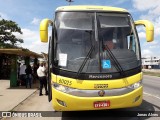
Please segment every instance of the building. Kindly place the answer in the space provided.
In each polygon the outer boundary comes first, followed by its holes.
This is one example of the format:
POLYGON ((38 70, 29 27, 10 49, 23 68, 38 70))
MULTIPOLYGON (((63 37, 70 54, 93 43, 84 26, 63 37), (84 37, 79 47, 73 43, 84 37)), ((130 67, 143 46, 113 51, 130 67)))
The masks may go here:
MULTIPOLYGON (((26 64, 29 63, 30 63, 30 58, 34 58, 36 62, 37 57, 38 58, 43 58, 42 55, 39 54, 26 49, 9 48, 3 48, 1 49, 0 47, 0 79, 10 79, 11 73, 13 71, 12 67, 14 67, 11 65, 16 64, 14 65, 18 67, 18 64, 22 61, 17 60, 23 57, 23 59, 25 59, 26 64), (14 60, 15 62, 15 63, 13 62, 14 60)), ((18 68, 17 69, 18 71, 18 68)))
POLYGON ((143 57, 142 60, 142 65, 144 69, 160 69, 160 57, 143 57))

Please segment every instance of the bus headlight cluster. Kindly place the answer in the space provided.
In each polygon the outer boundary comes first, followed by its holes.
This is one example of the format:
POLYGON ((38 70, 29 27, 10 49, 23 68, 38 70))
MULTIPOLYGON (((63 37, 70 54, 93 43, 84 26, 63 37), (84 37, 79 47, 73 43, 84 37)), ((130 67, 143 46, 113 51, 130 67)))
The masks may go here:
POLYGON ((129 86, 128 87, 128 88, 135 89, 140 88, 138 87, 142 86, 142 80, 140 81, 135 83, 129 86))
POLYGON ((55 89, 60 91, 63 92, 67 93, 72 90, 74 89, 66 86, 64 86, 60 84, 54 83, 52 84, 55 89))

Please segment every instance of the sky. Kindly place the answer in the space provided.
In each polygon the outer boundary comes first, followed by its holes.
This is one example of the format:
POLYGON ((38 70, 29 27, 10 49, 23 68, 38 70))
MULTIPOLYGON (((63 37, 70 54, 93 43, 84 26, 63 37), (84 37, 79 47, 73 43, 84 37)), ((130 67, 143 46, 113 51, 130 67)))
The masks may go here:
MULTIPOLYGON (((20 34, 14 34, 19 38, 24 39, 24 43, 20 44, 17 45, 21 47, 27 48, 32 51, 39 53, 43 52, 47 53, 48 49, 48 43, 42 43, 40 42, 39 31, 39 25, 41 20, 45 18, 53 19, 54 17, 54 13, 56 8, 60 6, 64 6, 68 5, 68 1, 67 3, 66 0, 0 0, 0 14, 1 18, 0 19, 5 19, 15 21, 21 29, 23 33, 22 35, 20 34)), ((154 37, 154 41, 150 43, 146 42, 145 32, 145 28, 143 26, 137 28, 139 36, 141 48, 141 52, 143 57, 149 56, 153 57, 159 56, 160 58, 160 0, 107 0, 74 0, 74 2, 70 4, 73 5, 97 5, 110 6, 123 8, 128 10, 131 14, 134 20, 146 19, 151 21, 154 25, 155 31, 154 37)))

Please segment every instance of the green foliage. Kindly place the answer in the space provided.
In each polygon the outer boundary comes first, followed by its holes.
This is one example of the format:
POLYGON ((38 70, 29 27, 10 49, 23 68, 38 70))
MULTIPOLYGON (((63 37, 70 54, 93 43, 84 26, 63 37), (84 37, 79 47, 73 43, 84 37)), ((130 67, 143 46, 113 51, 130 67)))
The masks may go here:
POLYGON ((22 34, 21 28, 17 26, 19 25, 14 22, 14 21, 2 19, 1 21, 0 19, 0 47, 2 48, 15 47, 17 42, 22 43, 23 43, 23 40, 18 38, 16 38, 16 36, 12 33, 18 33, 22 34))

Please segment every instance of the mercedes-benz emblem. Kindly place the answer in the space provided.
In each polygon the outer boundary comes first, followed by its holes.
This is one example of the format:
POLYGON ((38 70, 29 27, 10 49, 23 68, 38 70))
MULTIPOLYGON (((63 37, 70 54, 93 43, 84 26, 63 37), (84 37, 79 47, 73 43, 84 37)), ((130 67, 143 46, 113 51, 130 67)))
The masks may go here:
POLYGON ((98 93, 99 96, 103 97, 105 95, 105 91, 104 90, 100 90, 98 93))

